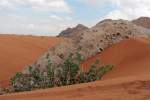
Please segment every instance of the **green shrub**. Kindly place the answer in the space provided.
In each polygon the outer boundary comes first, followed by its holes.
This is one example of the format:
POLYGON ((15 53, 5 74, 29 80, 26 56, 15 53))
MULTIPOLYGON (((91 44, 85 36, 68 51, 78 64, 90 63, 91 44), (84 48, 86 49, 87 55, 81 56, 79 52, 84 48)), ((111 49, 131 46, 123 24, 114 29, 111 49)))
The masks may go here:
POLYGON ((47 67, 47 75, 46 82, 48 87, 54 87, 54 67, 52 65, 49 55, 47 55, 48 64, 47 67))
POLYGON ((58 67, 53 65, 50 58, 49 54, 47 54, 46 58, 48 63, 46 67, 46 72, 41 72, 38 68, 30 66, 28 67, 29 75, 26 75, 19 72, 15 76, 11 78, 12 88, 13 86, 14 91, 18 92, 23 91, 28 91, 39 88, 49 88, 63 86, 70 85, 74 84, 91 82, 93 81, 100 80, 104 74, 105 74, 113 68, 113 66, 112 65, 108 65, 101 67, 97 67, 99 66, 99 62, 97 59, 95 63, 91 65, 90 69, 86 72, 82 71, 80 68, 80 63, 84 60, 80 53, 76 53, 76 55, 70 54, 68 57, 61 66, 58 67))
POLYGON ((79 68, 79 64, 74 63, 73 55, 71 53, 68 58, 67 58, 62 66, 62 70, 63 82, 64 85, 70 85, 75 83, 77 74, 78 74, 79 68))
POLYGON ((21 73, 17 73, 11 80, 14 91, 18 92, 23 91, 30 91, 32 87, 31 88, 31 84, 30 81, 31 83, 30 79, 32 78, 25 76, 25 75, 21 73))
POLYGON ((8 88, 0 88, 0 95, 6 94, 7 93, 11 93, 12 91, 8 88))

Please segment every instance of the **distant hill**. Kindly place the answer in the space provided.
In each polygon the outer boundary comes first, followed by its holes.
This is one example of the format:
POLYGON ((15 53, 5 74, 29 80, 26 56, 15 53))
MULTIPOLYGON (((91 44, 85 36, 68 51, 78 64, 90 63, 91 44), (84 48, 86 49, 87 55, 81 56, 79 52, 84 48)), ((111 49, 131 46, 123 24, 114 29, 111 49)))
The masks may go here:
POLYGON ((67 37, 71 37, 78 34, 78 33, 82 32, 89 29, 88 28, 88 27, 85 26, 81 24, 78 24, 76 27, 72 28, 68 28, 65 30, 64 30, 60 33, 59 33, 58 37, 62 37, 60 36, 67 37))
POLYGON ((141 17, 137 19, 132 21, 133 23, 139 26, 143 26, 142 27, 150 29, 150 18, 148 17, 141 17))

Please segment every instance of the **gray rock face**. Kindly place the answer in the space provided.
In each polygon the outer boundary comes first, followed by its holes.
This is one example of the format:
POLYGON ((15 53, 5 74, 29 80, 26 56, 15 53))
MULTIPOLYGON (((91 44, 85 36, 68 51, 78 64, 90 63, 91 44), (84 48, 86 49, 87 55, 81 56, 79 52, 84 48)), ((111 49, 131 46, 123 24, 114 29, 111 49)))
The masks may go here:
POLYGON ((150 18, 148 17, 141 17, 137 19, 132 21, 133 23, 137 25, 145 28, 150 29, 150 18))
POLYGON ((77 27, 70 29, 69 28, 66 32, 62 32, 59 36, 66 36, 63 34, 68 34, 66 35, 69 39, 67 41, 57 45, 55 47, 51 48, 41 57, 32 65, 35 67, 39 67, 42 72, 45 68, 47 64, 47 62, 46 55, 49 54, 53 63, 56 65, 62 64, 64 60, 65 60, 69 53, 73 53, 74 54, 77 52, 81 53, 84 57, 86 60, 89 56, 90 57, 97 54, 97 53, 101 53, 104 49, 113 44, 120 42, 121 40, 133 37, 149 37, 150 35, 150 30, 144 28, 139 26, 137 26, 133 23, 129 21, 123 20, 105 20, 97 24, 93 27, 92 28, 88 28, 82 29, 85 28, 81 25, 78 25, 77 27))
POLYGON ((81 24, 78 24, 76 27, 72 28, 68 28, 60 33, 58 36, 59 37, 71 37, 78 34, 79 33, 83 31, 88 30, 88 27, 85 26, 81 24))

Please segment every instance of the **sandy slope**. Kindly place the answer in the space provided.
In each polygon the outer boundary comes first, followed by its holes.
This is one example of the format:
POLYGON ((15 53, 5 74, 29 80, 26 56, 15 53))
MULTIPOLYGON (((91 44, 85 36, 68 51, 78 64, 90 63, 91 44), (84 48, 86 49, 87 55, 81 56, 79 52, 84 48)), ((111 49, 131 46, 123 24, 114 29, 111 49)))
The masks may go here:
POLYGON ((135 38, 137 39, 132 38, 132 39, 123 40, 123 41, 106 49, 102 54, 99 54, 94 57, 89 58, 84 64, 85 65, 89 65, 89 64, 97 59, 98 59, 104 64, 112 64, 116 67, 111 71, 105 76, 104 75, 104 79, 108 78, 112 78, 126 76, 134 75, 145 74, 150 74, 150 40, 141 38, 135 38))
POLYGON ((22 36, 10 35, 0 35, 0 86, 4 84, 2 83, 6 83, 5 80, 6 82, 9 78, 11 76, 18 71, 22 71, 25 66, 30 64, 32 63, 46 51, 47 51, 49 47, 56 45, 58 43, 63 40, 62 38, 46 37, 27 36, 22 36))
POLYGON ((97 55, 96 57, 89 58, 84 64, 89 64, 96 59, 101 59, 101 61, 105 63, 102 64, 105 64, 110 63, 115 65, 116 67, 104 77, 105 80, 95 82, 91 83, 76 85, 57 88, 50 89, 40 90, 29 92, 11 94, 0 96, 0 100, 51 100, 82 100, 150 100, 150 71, 149 73, 150 67, 150 61, 149 63, 150 57, 150 53, 149 55, 150 49, 150 44, 149 40, 140 38, 135 38, 137 39, 130 39, 122 41, 122 42, 112 46, 104 51, 101 55, 97 55), (112 78, 114 79, 109 79, 112 78))
POLYGON ((0 96, 0 100, 61 100, 59 99, 64 100, 150 100, 150 75, 141 75, 137 76, 129 77, 113 79, 103 81, 99 81, 91 83, 77 85, 64 87, 50 89, 40 90, 30 92, 18 93, 13 94, 5 95, 0 96))

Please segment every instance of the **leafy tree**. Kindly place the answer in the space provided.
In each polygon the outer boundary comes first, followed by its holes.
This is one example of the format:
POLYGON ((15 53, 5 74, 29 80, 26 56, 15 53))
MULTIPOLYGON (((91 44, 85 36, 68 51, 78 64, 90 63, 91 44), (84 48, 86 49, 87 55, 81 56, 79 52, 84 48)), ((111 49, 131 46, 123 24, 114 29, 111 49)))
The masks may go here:
POLYGON ((15 76, 11 78, 11 81, 14 91, 18 92, 23 91, 27 91, 31 90, 31 88, 30 77, 25 76, 25 75, 20 72, 18 72, 18 74, 17 72, 15 76))
POLYGON ((62 67, 63 82, 64 85, 68 85, 75 84, 76 83, 76 79, 78 78, 76 78, 78 73, 80 69, 79 66, 80 66, 80 62, 78 61, 81 61, 80 58, 79 54, 77 57, 79 58, 76 59, 77 61, 77 63, 75 63, 75 60, 73 57, 73 54, 70 54, 69 56, 65 61, 62 67))
POLYGON ((49 87, 53 87, 54 85, 54 76, 55 72, 54 74, 54 68, 53 67, 49 56, 47 56, 48 61, 47 70, 47 80, 48 78, 47 85, 49 87))
POLYGON ((81 71, 78 76, 78 82, 81 83, 85 83, 86 81, 85 76, 85 72, 81 71))
POLYGON ((77 62, 77 64, 80 64, 84 59, 84 57, 78 52, 76 52, 76 56, 75 59, 77 62))
POLYGON ((22 77, 22 73, 21 72, 17 72, 10 80, 11 84, 14 85, 16 84, 17 80, 17 79, 22 77))
POLYGON ((99 68, 98 71, 98 73, 99 71, 98 76, 100 76, 100 79, 108 72, 113 69, 114 66, 110 64, 111 65, 107 65, 99 68))

